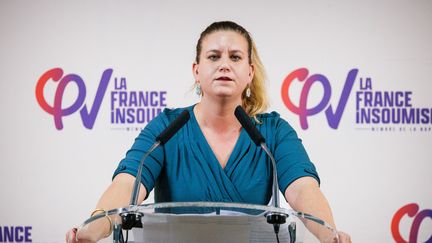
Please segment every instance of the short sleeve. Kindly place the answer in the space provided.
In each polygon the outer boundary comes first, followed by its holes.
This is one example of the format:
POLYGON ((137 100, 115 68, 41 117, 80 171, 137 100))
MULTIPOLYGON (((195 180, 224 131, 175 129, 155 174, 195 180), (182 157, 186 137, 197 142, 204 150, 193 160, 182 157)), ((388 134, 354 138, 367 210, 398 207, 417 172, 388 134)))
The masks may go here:
POLYGON ((314 164, 310 160, 301 140, 298 137, 294 129, 283 119, 280 118, 276 121, 275 145, 274 156, 277 164, 279 187, 283 194, 285 192, 287 187, 298 178, 309 176, 315 178, 320 184, 320 180, 314 164))
MULTIPOLYGON (((155 142, 155 138, 166 128, 167 120, 165 113, 160 113, 159 115, 150 121, 144 129, 143 129, 135 140, 132 146, 127 152, 125 158, 121 160, 117 168, 114 173, 113 178, 120 173, 127 173, 136 177, 140 162, 143 156, 151 147, 155 142)), ((147 197, 153 188, 163 166, 164 154, 162 146, 159 146, 145 159, 142 171, 141 182, 147 191, 147 197)))

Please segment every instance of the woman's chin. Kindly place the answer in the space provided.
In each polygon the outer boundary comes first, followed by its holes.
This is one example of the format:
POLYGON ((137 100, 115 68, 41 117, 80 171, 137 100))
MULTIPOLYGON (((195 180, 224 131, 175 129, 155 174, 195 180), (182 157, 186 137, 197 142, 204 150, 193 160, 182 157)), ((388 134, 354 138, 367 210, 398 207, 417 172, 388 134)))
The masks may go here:
POLYGON ((231 92, 218 92, 220 93, 216 93, 215 96, 215 97, 223 99, 229 99, 236 98, 236 95, 231 92))
POLYGON ((237 94, 235 91, 235 90, 228 88, 222 88, 214 91, 214 95, 218 97, 231 98, 237 96, 242 94, 237 94))

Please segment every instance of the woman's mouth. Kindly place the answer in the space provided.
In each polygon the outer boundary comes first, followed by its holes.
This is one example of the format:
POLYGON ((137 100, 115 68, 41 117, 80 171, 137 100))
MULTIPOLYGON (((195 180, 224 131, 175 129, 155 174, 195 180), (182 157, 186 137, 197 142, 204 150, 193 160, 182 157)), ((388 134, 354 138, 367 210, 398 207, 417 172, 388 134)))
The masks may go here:
POLYGON ((224 81, 232 81, 234 80, 230 78, 225 76, 223 76, 218 78, 215 80, 224 81))

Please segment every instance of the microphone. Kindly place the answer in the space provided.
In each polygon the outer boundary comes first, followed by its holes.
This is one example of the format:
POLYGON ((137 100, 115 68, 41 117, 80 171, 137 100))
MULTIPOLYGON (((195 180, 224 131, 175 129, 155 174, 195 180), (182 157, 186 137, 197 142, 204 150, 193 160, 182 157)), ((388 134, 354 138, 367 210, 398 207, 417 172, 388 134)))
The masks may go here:
POLYGON ((252 123, 250 120, 250 118, 246 113, 243 108, 239 105, 240 106, 237 106, 234 113, 236 117, 248 134, 253 141, 257 146, 261 146, 268 155, 270 158, 272 162, 273 172, 273 184, 272 203, 274 207, 278 207, 279 206, 278 189, 278 183, 277 179, 276 166, 275 161, 272 155, 268 149, 265 143, 265 139, 264 138, 258 130, 252 123))
POLYGON ((234 112, 235 115, 238 120, 241 124, 242 126, 247 132, 250 137, 257 146, 260 146, 263 142, 265 145, 265 139, 257 129, 252 123, 250 120, 250 118, 243 109, 240 105, 238 106, 237 106, 234 112))
MULTIPOLYGON (((137 206, 138 197, 140 188, 142 172, 143 165, 145 160, 159 145, 163 145, 177 133, 188 121, 190 117, 188 110, 185 110, 173 121, 156 137, 155 142, 150 148, 143 156, 140 161, 139 167, 137 173, 130 201, 130 206, 137 206)), ((136 213, 127 213, 122 215, 122 229, 128 230, 134 227, 142 227, 141 220, 142 214, 136 213)))
POLYGON ((161 145, 164 145, 173 135, 177 133, 177 131, 185 125, 190 118, 190 113, 186 110, 184 110, 169 126, 156 137, 156 141, 159 141, 161 145))
MULTIPOLYGON (((264 150, 271 160, 272 164, 273 172, 272 199, 272 205, 277 208, 279 205, 279 199, 277 173, 276 163, 274 158, 265 143, 265 139, 255 126, 254 126, 250 120, 250 117, 246 113, 243 108, 239 105, 235 109, 234 113, 236 117, 248 134, 253 141, 257 146, 261 146, 263 150, 264 150)), ((285 224, 287 215, 279 213, 274 212, 270 212, 266 214, 267 222, 274 225, 274 229, 277 236, 280 224, 285 224)))

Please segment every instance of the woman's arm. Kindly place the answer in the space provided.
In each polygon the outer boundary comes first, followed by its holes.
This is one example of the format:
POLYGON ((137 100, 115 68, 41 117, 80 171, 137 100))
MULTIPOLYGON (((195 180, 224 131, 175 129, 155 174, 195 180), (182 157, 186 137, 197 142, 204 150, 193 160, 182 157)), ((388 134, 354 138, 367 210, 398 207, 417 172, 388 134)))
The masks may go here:
MULTIPOLYGON (((99 200, 96 207, 98 209, 102 209, 107 211, 114 208, 124 207, 129 205, 135 177, 126 173, 122 173, 117 175, 114 179, 111 184, 103 194, 99 200)), ((75 228, 68 231, 66 235, 66 242, 71 243, 96 242, 99 240, 105 238, 110 231, 111 226, 109 220, 105 219, 100 219, 84 230, 77 232, 75 228), (76 234, 78 234, 78 241, 76 241, 76 234)), ((140 188, 140 192, 138 198, 138 202, 139 204, 143 201, 147 194, 145 187, 141 183, 140 188)))
POLYGON ((318 218, 323 220, 328 223, 333 227, 335 227, 333 218, 330 207, 326 199, 322 193, 319 187, 318 183, 314 178, 310 177, 301 177, 289 185, 285 192, 285 197, 287 201, 294 210, 310 214, 318 218))
MULTIPOLYGON (((336 228, 332 214, 329 204, 327 200, 324 196, 319 187, 318 182, 314 178, 310 177, 301 177, 289 185, 285 192, 285 198, 292 208, 296 211, 307 213, 312 215, 318 218, 323 220, 329 224, 335 229, 336 228)), ((322 241, 331 239, 326 239, 326 233, 321 231, 317 224, 310 222, 305 222, 306 227, 316 236, 322 241)), ((338 232, 340 242, 351 242, 350 236, 342 232, 338 232)))

